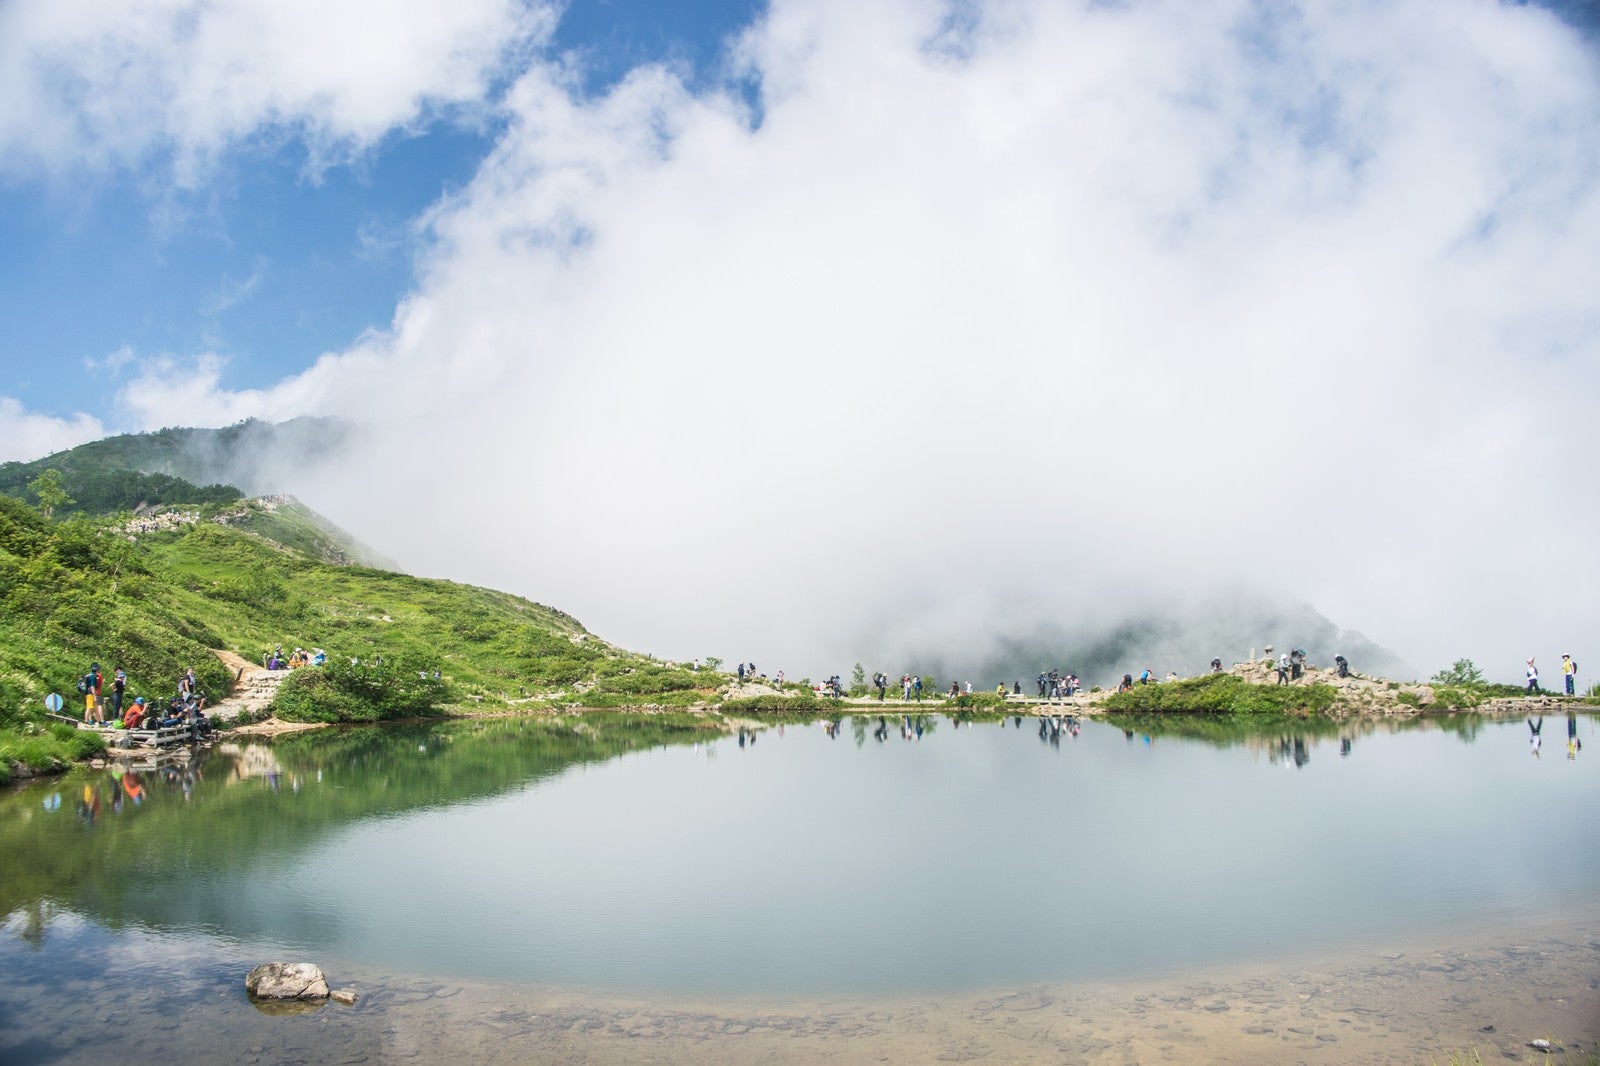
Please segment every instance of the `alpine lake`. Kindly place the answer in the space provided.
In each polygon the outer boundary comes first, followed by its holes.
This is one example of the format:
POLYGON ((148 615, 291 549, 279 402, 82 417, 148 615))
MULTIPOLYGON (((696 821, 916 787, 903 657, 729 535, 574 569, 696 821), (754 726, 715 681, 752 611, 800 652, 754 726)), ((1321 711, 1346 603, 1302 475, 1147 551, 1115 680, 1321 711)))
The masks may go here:
POLYGON ((1593 1062, 1600 1029, 1600 762, 1593 716, 1545 717, 1537 748, 1527 722, 1473 717, 1246 726, 1212 720, 953 718, 888 704, 880 714, 778 725, 620 712, 319 731, 264 740, 224 739, 183 759, 77 771, 0 793, 0 1061, 11 1065, 124 1061, 303 1063, 984 1061, 1001 1062, 1364 1062, 1543 1061, 1542 1039, 1563 1062, 1593 1062), (244 995, 244 974, 267 961, 314 961, 358 1002, 259 1008, 244 995))

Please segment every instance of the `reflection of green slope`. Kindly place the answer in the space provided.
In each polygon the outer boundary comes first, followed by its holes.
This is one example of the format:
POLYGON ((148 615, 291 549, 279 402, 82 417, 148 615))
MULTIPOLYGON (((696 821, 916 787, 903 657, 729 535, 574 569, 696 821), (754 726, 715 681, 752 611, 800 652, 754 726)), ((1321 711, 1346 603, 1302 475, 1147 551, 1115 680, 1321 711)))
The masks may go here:
POLYGON ((233 914, 215 882, 246 869, 272 871, 349 823, 478 800, 502 794, 579 764, 606 761, 628 752, 694 741, 720 725, 661 716, 588 714, 582 719, 513 719, 395 729, 364 728, 281 738, 269 749, 279 768, 276 778, 242 776, 251 760, 211 751, 196 762, 191 797, 185 801, 181 776, 169 781, 161 771, 137 775, 146 793, 143 804, 112 813, 113 777, 105 772, 74 774, 53 787, 28 789, 0 798, 0 915, 46 900, 68 905, 115 927, 127 922, 179 927, 214 924, 236 931, 252 927, 248 915, 233 914), (73 814, 87 787, 98 795, 102 810, 92 826, 73 814), (40 799, 59 791, 61 811, 43 814, 40 799))
POLYGON ((1312 739, 1335 737, 1357 739, 1379 733, 1396 733, 1420 730, 1437 730, 1456 734, 1465 744, 1475 741, 1484 721, 1481 716, 1468 714, 1402 716, 1390 719, 1356 718, 1342 719, 1314 716, 1284 716, 1212 714, 1106 714, 1100 720, 1117 728, 1143 735, 1189 739, 1223 748, 1245 745, 1257 745, 1272 738, 1289 737, 1312 739))
POLYGON ((1189 739, 1221 748, 1243 745, 1282 735, 1310 738, 1363 735, 1373 732, 1374 722, 1344 722, 1327 718, 1253 715, 1197 714, 1152 715, 1148 714, 1107 714, 1101 720, 1117 728, 1143 735, 1189 739))

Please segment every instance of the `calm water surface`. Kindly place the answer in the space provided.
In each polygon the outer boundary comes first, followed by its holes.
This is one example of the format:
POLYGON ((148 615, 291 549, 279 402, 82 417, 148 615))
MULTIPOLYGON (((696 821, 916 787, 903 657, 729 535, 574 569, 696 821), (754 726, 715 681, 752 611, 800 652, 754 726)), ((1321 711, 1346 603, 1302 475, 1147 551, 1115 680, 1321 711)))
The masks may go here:
MULTIPOLYGON (((185 768, 78 774, 0 796, 0 974, 64 992, 111 956, 134 978, 219 966, 231 988, 254 961, 305 958, 339 968, 635 993, 762 996, 929 992, 1126 977, 1250 961, 1283 961, 1331 947, 1561 912, 1593 914, 1600 898, 1598 749, 1569 758, 1564 719, 1546 719, 1537 756, 1522 720, 1247 735, 1199 724, 1195 738, 1085 721, 1080 734, 1042 735, 1035 720, 967 723, 892 715, 735 735, 680 730, 639 717, 504 721, 387 731, 373 729, 220 745, 185 768)), ((1594 720, 1574 721, 1587 744, 1594 720)))

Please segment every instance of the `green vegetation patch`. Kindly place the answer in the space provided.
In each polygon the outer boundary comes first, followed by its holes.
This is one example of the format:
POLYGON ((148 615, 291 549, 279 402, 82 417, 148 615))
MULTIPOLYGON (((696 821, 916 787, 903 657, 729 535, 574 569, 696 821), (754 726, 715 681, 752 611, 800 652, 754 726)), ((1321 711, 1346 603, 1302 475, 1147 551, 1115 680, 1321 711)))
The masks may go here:
POLYGON ((311 722, 370 722, 437 715, 448 696, 448 685, 441 679, 400 657, 377 662, 331 660, 323 667, 305 667, 291 673, 280 686, 273 702, 273 713, 286 721, 311 722))
POLYGON ((57 771, 72 763, 105 753, 105 743, 102 735, 60 721, 42 728, 34 727, 21 730, 0 732, 0 784, 8 784, 12 778, 11 768, 15 763, 36 773, 57 771))
POLYGON ((961 709, 974 709, 993 710, 1006 708, 1007 702, 1006 697, 997 692, 982 691, 971 693, 963 693, 946 701, 946 706, 961 709))
POLYGON ((821 699, 805 696, 790 697, 775 695, 762 695, 725 701, 720 707, 724 713, 786 713, 801 716, 818 716, 826 712, 844 707, 843 701, 835 699, 821 699))
POLYGON ((1215 713, 1256 715, 1324 713, 1332 709, 1337 695, 1336 688, 1323 684, 1292 686, 1255 684, 1230 674, 1214 674, 1201 677, 1137 686, 1130 691, 1114 694, 1106 698, 1103 705, 1110 711, 1128 713, 1215 713))

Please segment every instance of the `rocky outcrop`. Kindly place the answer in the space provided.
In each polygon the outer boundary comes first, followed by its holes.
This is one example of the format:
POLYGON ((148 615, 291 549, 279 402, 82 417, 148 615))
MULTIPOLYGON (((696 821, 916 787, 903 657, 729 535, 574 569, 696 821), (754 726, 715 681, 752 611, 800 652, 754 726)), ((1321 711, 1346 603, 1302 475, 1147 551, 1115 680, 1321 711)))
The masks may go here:
POLYGON ((255 967, 246 977, 246 991, 252 998, 274 1000, 323 1000, 329 997, 330 992, 325 976, 318 966, 308 963, 269 963, 255 967))

